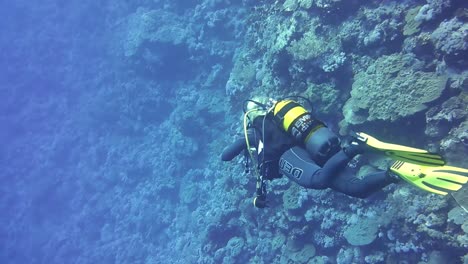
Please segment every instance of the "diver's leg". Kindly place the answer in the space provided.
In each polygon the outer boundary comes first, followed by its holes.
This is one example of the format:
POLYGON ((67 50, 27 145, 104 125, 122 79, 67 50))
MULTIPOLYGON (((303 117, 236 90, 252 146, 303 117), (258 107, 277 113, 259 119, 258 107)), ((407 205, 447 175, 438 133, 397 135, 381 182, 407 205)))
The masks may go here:
POLYGON ((280 173, 286 176, 291 180, 304 187, 309 188, 319 189, 323 189, 328 187, 328 180, 320 173, 322 169, 310 158, 308 153, 303 149, 299 147, 293 147, 285 152, 281 157, 279 163, 279 169, 280 173))
POLYGON ((331 182, 346 166, 351 159, 344 151, 340 151, 331 157, 322 168, 315 163, 310 157, 307 151, 299 147, 293 147, 283 154, 280 160, 280 173, 287 176, 289 178, 300 185, 307 188, 320 189, 328 188, 331 182))
POLYGON ((390 184, 396 181, 388 175, 387 171, 381 171, 369 174, 363 178, 358 178, 348 171, 343 171, 345 172, 341 173, 331 182, 330 187, 332 189, 343 193, 350 196, 360 198, 366 198, 390 184))
POLYGON ((353 157, 351 157, 344 152, 346 151, 341 150, 331 157, 323 166, 321 174, 322 174, 327 178, 334 178, 344 170, 349 162, 352 158, 353 157))

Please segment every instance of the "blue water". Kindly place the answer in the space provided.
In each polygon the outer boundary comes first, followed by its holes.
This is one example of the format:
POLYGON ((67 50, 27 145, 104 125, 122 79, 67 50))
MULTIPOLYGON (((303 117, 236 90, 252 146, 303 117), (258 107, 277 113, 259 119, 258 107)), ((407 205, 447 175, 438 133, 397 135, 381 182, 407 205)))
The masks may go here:
MULTIPOLYGON (((181 116, 191 114, 190 106, 199 111, 203 110, 190 105, 197 98, 191 98, 189 104, 179 106, 177 97, 196 96, 196 87, 189 82, 194 75, 205 72, 195 67, 211 67, 216 61, 205 60, 196 65, 189 60, 186 47, 163 43, 150 48, 160 55, 162 62, 150 69, 137 60, 125 57, 122 51, 122 25, 128 15, 136 11, 137 7, 158 8, 160 4, 142 1, 131 3, 108 1, 40 2, 15 1, 1 5, 0 63, 1 124, 0 137, 1 198, 0 263, 145 263, 163 263, 164 256, 171 256, 174 235, 164 231, 175 219, 174 205, 179 202, 178 189, 183 176, 191 169, 204 168, 207 156, 204 146, 213 139, 216 130, 208 131, 200 125, 213 127, 222 122, 221 109, 207 112, 206 119, 194 120, 188 116, 181 121, 167 119, 178 106, 181 116)), ((196 4, 178 1, 169 10, 183 12, 196 4)))
MULTIPOLYGON (((241 103, 251 95, 286 96, 292 93, 306 93, 305 80, 316 84, 318 88, 311 97, 315 103, 323 99, 332 100, 317 106, 329 109, 318 116, 328 119, 328 126, 336 132, 341 128, 342 108, 349 96, 353 80, 351 63, 331 61, 342 49, 310 63, 290 63, 293 58, 282 46, 271 61, 258 59, 276 47, 265 39, 272 36, 256 36, 254 32, 263 30, 269 15, 290 16, 281 3, 275 5, 266 1, 90 1, 17 1, 0 3, 0 263, 289 263, 410 263, 431 259, 435 263, 459 263, 466 252, 466 235, 460 226, 466 223, 466 215, 451 198, 440 198, 409 187, 391 187, 377 197, 362 201, 328 191, 306 191, 284 179, 270 185, 271 207, 260 211, 251 205, 255 187, 254 176, 245 175, 241 158, 229 164, 220 162, 219 156, 223 148, 241 133, 241 103), (377 230, 372 244, 361 246, 351 245, 344 237, 347 227, 364 219, 377 230), (322 71, 315 63, 336 63, 337 72, 322 71), (244 86, 228 85, 235 72, 244 86), (283 193, 293 194, 294 202, 288 204, 283 193), (376 218, 390 220, 377 227, 376 218), (268 83, 262 77, 273 75, 268 83)), ((358 56, 352 67, 363 68, 379 57, 405 51, 402 34, 369 47, 362 47, 353 42, 358 34, 346 40, 354 44, 343 49, 349 58, 358 56)), ((402 125, 422 122, 425 113, 419 112, 397 121, 385 120, 356 126, 392 139, 416 144, 448 142, 449 133, 426 140, 422 127, 414 130, 414 138, 405 138, 399 133, 393 138, 384 133, 402 125)), ((316 35, 327 35, 328 26, 338 28, 343 21, 355 17, 359 7, 356 3, 325 9, 318 4, 308 11, 326 26, 317 26, 316 35)), ((425 64, 422 71, 450 73, 452 78, 461 78, 458 73, 466 71, 466 62, 449 52, 449 71, 431 64, 429 57, 441 65, 442 49, 436 44, 437 51, 412 50, 425 64)), ((451 19, 455 10, 444 6, 439 17, 424 25, 431 33, 445 17, 451 19)), ((466 147, 445 152, 457 166, 466 165, 466 147)), ((460 84, 429 107, 440 107, 447 98, 458 96, 464 88, 460 84)), ((311 17, 296 16, 298 23, 294 30, 303 31, 311 17)), ((365 8, 371 9, 396 3, 392 1, 374 1, 365 8)), ((405 1, 400 7, 405 10, 416 5, 425 5, 426 1, 405 1)), ((464 117, 449 121, 450 128, 457 128, 466 118, 466 108, 464 117)), ((288 43, 300 39, 303 33, 293 33, 288 43)), ((395 15, 395 23, 403 23, 405 16, 395 15)), ((383 11, 375 20, 391 18, 383 11)), ((461 43, 453 49, 467 53, 461 43)), ((280 22, 269 21, 272 30, 280 22)), ((455 0, 453 6, 464 5, 455 0)))

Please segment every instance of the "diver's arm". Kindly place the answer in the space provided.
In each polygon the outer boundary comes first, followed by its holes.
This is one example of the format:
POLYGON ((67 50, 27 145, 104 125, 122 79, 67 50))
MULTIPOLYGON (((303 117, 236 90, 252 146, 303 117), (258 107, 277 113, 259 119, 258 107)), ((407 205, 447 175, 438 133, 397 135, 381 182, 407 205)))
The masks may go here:
MULTIPOLYGON (((240 137, 242 138, 237 139, 234 143, 224 149, 221 156, 222 161, 230 161, 240 154, 241 152, 247 148, 246 141, 244 137, 240 137)), ((251 146, 257 146, 257 141, 254 130, 250 128, 247 132, 249 140, 251 146)))
POLYGON ((242 150, 246 149, 246 143, 245 138, 239 138, 232 144, 224 149, 221 156, 223 162, 224 161, 230 161, 237 156, 242 152, 242 150))

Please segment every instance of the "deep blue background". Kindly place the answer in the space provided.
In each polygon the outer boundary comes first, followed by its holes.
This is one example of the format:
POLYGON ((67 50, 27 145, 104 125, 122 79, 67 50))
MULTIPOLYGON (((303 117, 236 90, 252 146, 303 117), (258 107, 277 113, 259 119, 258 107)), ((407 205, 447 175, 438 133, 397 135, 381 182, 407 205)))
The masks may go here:
MULTIPOLYGON (((272 248, 272 238, 294 240, 315 245, 318 255, 347 260, 344 255, 365 255, 378 252, 383 256, 417 262, 426 251, 418 245, 431 245, 427 252, 438 249, 458 260, 465 252, 454 242, 462 232, 460 226, 446 221, 447 210, 457 207, 453 200, 430 196, 405 185, 394 186, 374 199, 358 200, 326 190, 304 190, 285 180, 272 183, 271 208, 261 211, 252 206, 255 184, 253 177, 245 174, 241 158, 229 163, 221 163, 219 153, 241 130, 240 104, 252 93, 275 98, 302 92, 310 77, 319 83, 336 82, 330 87, 340 95, 327 117, 330 128, 337 131, 342 112, 340 108, 349 96, 355 67, 365 71, 364 65, 343 68, 346 74, 325 73, 313 65, 295 68, 287 52, 269 53, 277 37, 261 35, 288 29, 276 25, 290 20, 288 12, 282 13, 282 3, 270 6, 268 1, 168 0, 112 1, 22 1, 0 3, 0 263, 218 263, 225 259, 245 263, 258 257, 268 263, 288 251, 287 247, 272 248), (133 14, 139 15, 149 10, 163 11, 175 16, 166 24, 188 28, 184 42, 175 44, 170 41, 148 41, 141 43, 133 56, 124 56, 122 48, 130 29, 124 27, 133 14), (396 210, 391 223, 381 228, 382 234, 371 246, 352 247, 342 236, 350 218, 368 214, 370 219, 391 209, 396 210), (434 213, 444 217, 440 228, 435 226, 435 230, 454 232, 449 239, 427 238, 431 230, 420 232, 413 220, 421 216, 428 217, 434 213), (243 79, 243 62, 255 64, 253 81, 226 91, 226 82, 231 76, 243 79), (253 5, 260 5, 254 18, 246 19, 253 5), (262 84, 260 78, 267 73, 272 74, 270 83, 262 84), (316 217, 306 221, 296 215, 308 213, 316 217), (394 249, 415 247, 403 255, 394 249), (300 202, 301 211, 287 208, 300 202), (387 231, 395 233, 393 239, 388 238, 387 231)), ((353 16, 362 3, 369 18, 380 7, 398 1, 378 1, 368 2, 350 1, 350 9, 328 10, 312 8, 310 16, 324 18, 323 31, 346 19, 341 13, 353 16)), ((363 50, 351 40, 349 59, 366 64, 382 55, 374 49, 363 50)), ((389 26, 384 8, 375 22, 363 21, 364 37, 379 23, 389 26)), ((426 141, 422 124, 413 135, 401 135, 405 140, 426 141)), ((309 21, 298 27, 291 38, 299 39, 309 21)), ((396 52, 392 44, 383 42, 381 49, 388 53, 396 52)), ((376 122, 364 131, 385 130, 376 122)), ((319 109, 321 97, 328 98, 325 92, 314 95, 319 109)), ((419 113, 414 123, 424 123, 424 113, 419 113)), ((421 5, 427 1, 397 2, 403 6, 409 3, 421 5)), ((436 28, 442 17, 426 26, 436 28)), ((402 28, 404 18, 402 10, 399 19, 402 28)), ((397 127, 394 122, 387 121, 386 126, 397 127)), ((430 56, 442 59, 431 50, 430 56)))
MULTIPOLYGON (((94 208, 99 182, 99 169, 104 161, 99 155, 105 150, 94 150, 96 158, 88 156, 89 150, 100 133, 109 129, 91 116, 91 112, 102 113, 100 102, 108 99, 96 100, 96 92, 104 86, 113 86, 117 80, 113 76, 120 64, 114 58, 109 44, 112 40, 112 26, 118 18, 132 10, 130 6, 114 4, 110 1, 42 1, 38 2, 22 1, 9 1, 0 7, 0 67, 1 71, 0 78, 0 182, 1 193, 0 236, 0 263, 68 263, 87 257, 83 255, 84 242, 96 240, 99 236, 99 231, 106 218, 105 209, 94 208), (96 170, 96 175, 89 174, 96 170)), ((101 185, 100 192, 106 192, 105 186, 101 185)))
MULTIPOLYGON (((162 44, 147 47, 163 58, 164 67, 151 68, 147 62, 122 56, 122 28, 128 16, 143 5, 148 8, 159 8, 160 3, 152 1, 134 1, 130 4, 119 1, 86 1, 44 1, 39 2, 17 1, 2 4, 0 10, 0 152, 0 263, 140 263, 174 256, 174 236, 179 227, 174 226, 171 234, 164 229, 173 224, 176 212, 172 205, 179 201, 179 185, 186 172, 196 177, 202 173, 189 170, 204 167, 206 161, 206 147, 218 133, 216 129, 222 122, 221 107, 212 110, 204 106, 197 91, 202 88, 189 83, 196 74, 208 75, 213 65, 227 59, 188 61, 188 47, 162 44)), ((181 15, 198 1, 172 1, 171 12, 181 15)), ((215 96, 224 94, 224 86, 209 93, 213 102, 219 103, 215 96)), ((191 214, 183 210, 182 215, 191 214)))

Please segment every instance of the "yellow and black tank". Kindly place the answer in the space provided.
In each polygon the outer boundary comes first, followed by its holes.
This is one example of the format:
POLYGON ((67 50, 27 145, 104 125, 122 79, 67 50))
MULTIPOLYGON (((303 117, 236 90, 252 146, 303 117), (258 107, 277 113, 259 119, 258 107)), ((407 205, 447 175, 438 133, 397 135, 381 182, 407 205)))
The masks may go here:
POLYGON ((312 113, 297 102, 292 100, 283 100, 276 103, 273 109, 274 118, 277 124, 300 144, 303 144, 307 151, 316 162, 322 163, 329 159, 333 155, 340 150, 340 142, 338 137, 333 132, 329 130, 323 122, 313 117, 312 113))

